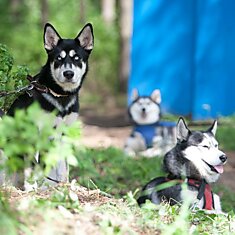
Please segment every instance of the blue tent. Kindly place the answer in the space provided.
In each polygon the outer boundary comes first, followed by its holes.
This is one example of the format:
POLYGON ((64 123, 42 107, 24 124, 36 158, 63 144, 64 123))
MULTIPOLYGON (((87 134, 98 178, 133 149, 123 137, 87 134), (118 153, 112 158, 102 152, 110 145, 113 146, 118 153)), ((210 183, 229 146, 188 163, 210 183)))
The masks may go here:
POLYGON ((163 113, 170 113, 180 115, 191 115, 194 120, 212 118, 234 114, 235 110, 235 59, 235 0, 229 0, 138 0, 134 0, 134 16, 131 59, 131 73, 128 85, 128 102, 130 103, 131 92, 133 88, 138 88, 140 95, 150 95, 153 90, 157 88, 161 90, 162 98, 162 109, 163 113))

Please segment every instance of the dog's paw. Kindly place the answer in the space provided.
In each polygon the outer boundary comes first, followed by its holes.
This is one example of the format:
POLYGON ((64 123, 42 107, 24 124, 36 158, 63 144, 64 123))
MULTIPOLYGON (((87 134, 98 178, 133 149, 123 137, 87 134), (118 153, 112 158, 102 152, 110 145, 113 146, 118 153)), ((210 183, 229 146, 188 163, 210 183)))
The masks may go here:
POLYGON ((140 152, 140 155, 146 157, 150 158, 155 157, 162 156, 163 153, 162 153, 161 149, 157 148, 156 148, 152 147, 154 148, 149 148, 144 151, 140 152))
POLYGON ((124 150, 124 152, 127 156, 132 157, 136 157, 136 152, 132 149, 125 147, 124 150))
POLYGON ((38 189, 38 185, 36 181, 32 184, 27 181, 25 181, 24 184, 24 188, 26 192, 29 192, 34 191, 38 189))

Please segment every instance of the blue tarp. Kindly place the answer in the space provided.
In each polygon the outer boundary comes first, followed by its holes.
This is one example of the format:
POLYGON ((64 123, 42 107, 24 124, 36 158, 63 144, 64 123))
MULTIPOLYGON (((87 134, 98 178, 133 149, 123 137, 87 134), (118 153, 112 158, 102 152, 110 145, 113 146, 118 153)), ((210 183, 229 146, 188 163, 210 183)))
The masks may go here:
POLYGON ((162 96, 162 109, 163 113, 170 113, 180 115, 190 115, 194 120, 212 118, 229 115, 235 113, 235 12, 235 0, 230 0, 134 0, 134 16, 131 58, 131 73, 128 84, 128 103, 130 103, 131 92, 133 88, 137 88, 141 95, 150 95, 154 89, 160 89, 162 96))

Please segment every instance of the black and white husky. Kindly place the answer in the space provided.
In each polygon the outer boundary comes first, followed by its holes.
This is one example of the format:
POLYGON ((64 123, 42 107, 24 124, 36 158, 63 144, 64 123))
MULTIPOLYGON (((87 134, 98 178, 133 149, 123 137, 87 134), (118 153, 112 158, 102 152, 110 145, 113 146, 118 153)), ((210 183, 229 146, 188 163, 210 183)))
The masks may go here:
POLYGON ((150 157, 160 155, 167 150, 169 150, 169 144, 171 149, 172 145, 170 142, 172 142, 175 144, 175 134, 174 132, 175 128, 175 124, 171 126, 170 122, 160 122, 161 114, 161 109, 160 105, 161 101, 161 94, 159 89, 155 89, 150 96, 140 96, 137 90, 133 88, 132 95, 132 101, 128 109, 129 116, 133 124, 133 128, 131 134, 127 139, 124 146, 124 151, 128 156, 142 155, 150 157), (167 136, 167 140, 169 143, 166 143, 164 136, 167 136))
POLYGON ((78 99, 78 93, 81 87, 88 69, 88 59, 94 44, 93 29, 90 23, 84 26, 78 35, 73 39, 62 39, 56 30, 51 24, 47 23, 44 29, 44 44, 48 57, 47 61, 39 73, 35 77, 37 84, 31 92, 27 92, 18 97, 18 98, 13 104, 7 114, 13 115, 16 108, 24 108, 32 104, 35 100, 38 101, 43 109, 50 112, 54 110, 58 111, 58 115, 63 117, 72 113, 73 112, 78 113, 79 106, 78 99))
POLYGON ((161 97, 160 90, 154 90, 150 96, 139 96, 137 89, 133 89, 132 94, 132 101, 128 109, 128 113, 130 118, 133 123, 133 129, 131 135, 127 139, 124 148, 125 153, 131 156, 134 156, 139 153, 153 146, 153 143, 156 136, 156 125, 160 119, 160 110, 161 97))
POLYGON ((213 125, 206 131, 193 131, 189 130, 183 118, 180 118, 177 124, 177 145, 164 156, 164 167, 169 176, 165 177, 159 177, 152 180, 144 186, 142 196, 137 200, 140 205, 148 199, 152 201, 153 203, 158 204, 163 201, 166 201, 173 205, 184 200, 184 195, 191 198, 193 202, 197 202, 197 207, 201 209, 213 210, 219 212, 221 211, 220 199, 218 195, 214 194, 211 190, 210 184, 216 182, 221 174, 223 173, 223 165, 227 162, 227 157, 218 147, 218 143, 215 137, 217 126, 217 121, 214 121, 213 125), (172 182, 174 179, 175 184, 165 188, 159 188, 164 183, 172 182), (185 181, 187 185, 186 195, 183 194, 182 185, 185 181))
MULTIPOLYGON (((39 74, 38 74, 33 78, 32 89, 19 96, 12 105, 8 111, 8 114, 13 116, 16 109, 26 108, 36 100, 46 112, 56 111, 58 115, 56 122, 58 124, 63 121, 67 123, 77 120, 79 107, 78 94, 88 70, 88 59, 94 45, 93 27, 90 23, 86 24, 74 39, 63 39, 51 24, 47 23, 44 29, 44 47, 48 56, 46 64, 42 68, 39 74)), ((58 162, 58 165, 47 178, 55 182, 65 182, 68 178, 68 172, 66 162, 58 162)))

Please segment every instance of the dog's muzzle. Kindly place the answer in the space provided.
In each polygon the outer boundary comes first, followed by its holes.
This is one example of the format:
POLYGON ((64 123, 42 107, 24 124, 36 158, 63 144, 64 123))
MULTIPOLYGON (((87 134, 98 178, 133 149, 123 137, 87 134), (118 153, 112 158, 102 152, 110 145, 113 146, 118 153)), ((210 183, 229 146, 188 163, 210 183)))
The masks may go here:
POLYGON ((71 80, 73 78, 74 74, 75 73, 71 70, 67 70, 63 72, 63 75, 67 80, 71 80))
POLYGON ((204 160, 203 161, 209 166, 211 170, 219 174, 222 174, 224 170, 223 171, 223 166, 226 162, 227 160, 227 156, 224 154, 219 157, 219 158, 221 162, 221 164, 216 165, 212 165, 207 162, 204 160))
POLYGON ((227 157, 224 153, 224 155, 222 155, 219 157, 222 163, 225 163, 227 161, 227 157))

